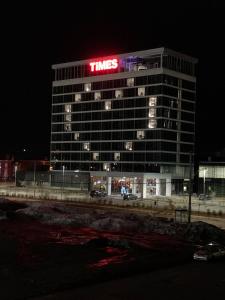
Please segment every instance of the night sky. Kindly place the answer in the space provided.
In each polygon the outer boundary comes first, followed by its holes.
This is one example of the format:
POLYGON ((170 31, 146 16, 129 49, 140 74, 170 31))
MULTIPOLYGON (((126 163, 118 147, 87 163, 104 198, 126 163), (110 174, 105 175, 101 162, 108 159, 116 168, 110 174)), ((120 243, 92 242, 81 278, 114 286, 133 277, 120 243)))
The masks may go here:
POLYGON ((167 4, 165 7, 161 1, 158 5, 151 1, 142 2, 112 1, 92 4, 78 5, 76 1, 58 3, 52 1, 51 5, 33 1, 32 4, 11 4, 1 8, 1 50, 2 54, 1 67, 1 109, 0 116, 1 158, 8 154, 19 158, 23 152, 25 158, 40 158, 49 156, 51 109, 51 84, 52 76, 51 65, 64 62, 160 47, 167 47, 198 58, 197 83, 196 140, 196 150, 200 157, 211 152, 225 148, 225 110, 223 109, 225 100, 225 27, 224 6, 216 1, 210 4, 187 5, 167 4))

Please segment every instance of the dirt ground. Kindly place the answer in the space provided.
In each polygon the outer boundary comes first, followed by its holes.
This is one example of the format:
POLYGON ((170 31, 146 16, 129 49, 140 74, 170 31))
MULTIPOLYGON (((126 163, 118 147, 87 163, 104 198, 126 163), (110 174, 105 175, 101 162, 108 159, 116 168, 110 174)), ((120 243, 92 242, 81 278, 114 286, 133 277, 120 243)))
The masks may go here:
MULTIPOLYGON (((67 219, 74 208, 70 205, 62 211, 62 206, 45 207, 42 205, 34 206, 26 211, 33 214, 29 215, 18 213, 24 210, 30 201, 8 201, 3 200, 0 204, 2 213, 0 223, 0 290, 1 300, 29 299, 35 297, 41 298, 48 294, 57 295, 58 299, 64 299, 65 295, 57 293, 75 288, 81 291, 78 297, 67 299, 104 299, 97 296, 92 297, 91 286, 101 284, 108 286, 110 280, 118 280, 120 290, 123 285, 122 278, 131 277, 138 274, 146 274, 150 272, 155 272, 191 262, 194 247, 191 243, 176 237, 157 233, 126 232, 99 230, 93 228, 71 224, 66 224, 67 219), (49 217, 54 213, 59 221, 58 214, 64 220, 65 224, 50 224, 44 223, 42 217, 44 213, 49 217), (90 294, 82 295, 82 291, 90 289, 90 294)), ((105 299, 114 299, 109 294, 105 299)), ((137 299, 124 297, 120 299, 137 299)), ((101 218, 103 213, 99 210, 101 218)))
POLYGON ((194 262, 168 268, 165 268, 142 274, 137 274, 124 278, 119 278, 102 283, 100 283, 86 287, 80 287, 42 297, 35 298, 34 300, 72 300, 77 299, 88 300, 92 299, 105 300, 150 300, 163 300, 167 299, 180 300, 180 299, 185 300, 195 299, 202 300, 223 299, 225 292, 225 261, 219 261, 221 262, 205 263, 194 262))

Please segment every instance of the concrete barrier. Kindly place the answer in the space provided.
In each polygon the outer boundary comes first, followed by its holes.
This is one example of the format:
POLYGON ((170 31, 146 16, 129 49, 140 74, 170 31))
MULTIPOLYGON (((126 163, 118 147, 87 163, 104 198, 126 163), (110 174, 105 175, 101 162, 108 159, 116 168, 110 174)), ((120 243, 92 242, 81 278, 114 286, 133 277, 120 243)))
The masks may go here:
MULTIPOLYGON (((171 210, 173 211, 178 208, 188 208, 188 196, 176 196, 166 197, 153 196, 149 199, 127 200, 123 200, 122 198, 118 197, 95 198, 91 199, 88 192, 69 189, 42 187, 26 187, 4 186, 0 186, 0 196, 5 196, 22 198, 29 199, 52 200, 69 201, 73 201, 87 203, 93 203, 105 205, 112 205, 122 207, 127 207, 148 208, 162 210, 171 210)), ((192 212, 211 214, 217 214, 221 215, 225 214, 225 198, 214 198, 210 200, 200 200, 196 197, 193 196, 191 200, 192 208, 192 212)))

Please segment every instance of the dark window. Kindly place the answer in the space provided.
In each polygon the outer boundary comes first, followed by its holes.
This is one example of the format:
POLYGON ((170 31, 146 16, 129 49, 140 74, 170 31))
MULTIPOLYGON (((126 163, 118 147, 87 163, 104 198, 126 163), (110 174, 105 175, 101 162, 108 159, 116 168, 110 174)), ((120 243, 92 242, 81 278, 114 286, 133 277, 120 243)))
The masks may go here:
POLYGON ((195 117, 193 113, 183 112, 181 112, 181 119, 185 121, 189 121, 194 122, 195 117))
POLYGON ((194 91, 195 89, 195 82, 188 81, 186 80, 182 80, 182 88, 192 90, 194 91))
POLYGON ((193 124, 185 123, 182 122, 181 125, 181 130, 183 131, 194 132, 194 125, 193 124))
POLYGON ((195 99, 195 94, 191 92, 185 91, 183 89, 182 94, 182 98, 185 99, 194 101, 195 99))
POLYGON ((185 110, 194 111, 195 104, 193 103, 182 100, 181 102, 181 106, 182 110, 185 110))

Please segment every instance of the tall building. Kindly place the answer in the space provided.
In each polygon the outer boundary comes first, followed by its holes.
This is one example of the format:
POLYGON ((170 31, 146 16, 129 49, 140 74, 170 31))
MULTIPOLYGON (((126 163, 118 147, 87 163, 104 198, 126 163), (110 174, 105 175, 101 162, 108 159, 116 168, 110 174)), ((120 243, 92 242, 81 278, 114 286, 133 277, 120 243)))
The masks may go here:
POLYGON ((125 188, 134 194, 138 194, 146 198, 152 195, 169 195, 182 192, 185 187, 185 182, 189 179, 190 153, 194 153, 196 84, 195 67, 198 59, 164 48, 159 48, 142 51, 115 55, 111 56, 53 65, 54 75, 52 102, 51 153, 50 157, 52 172, 60 174, 76 174, 89 173, 91 188, 105 188, 109 194, 121 193, 121 188, 125 188))

